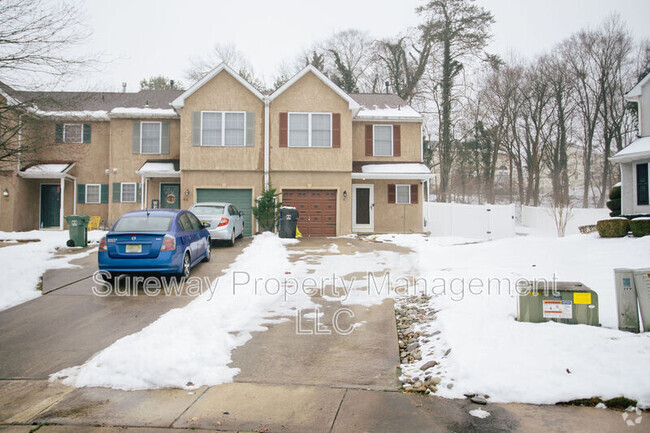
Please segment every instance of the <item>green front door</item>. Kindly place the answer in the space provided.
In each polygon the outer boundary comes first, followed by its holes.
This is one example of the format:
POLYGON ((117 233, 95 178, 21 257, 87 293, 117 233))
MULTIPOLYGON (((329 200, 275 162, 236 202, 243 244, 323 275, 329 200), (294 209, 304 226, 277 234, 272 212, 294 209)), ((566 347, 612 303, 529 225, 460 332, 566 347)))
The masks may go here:
POLYGON ((252 211, 252 189, 197 189, 197 202, 225 202, 233 204, 239 211, 243 211, 244 215, 244 236, 251 236, 253 224, 252 211))
POLYGON ((160 207, 167 209, 180 209, 180 184, 174 183, 161 183, 160 188, 160 207))
POLYGON ((40 228, 55 227, 60 227, 60 185, 52 184, 41 184, 40 213, 40 228))

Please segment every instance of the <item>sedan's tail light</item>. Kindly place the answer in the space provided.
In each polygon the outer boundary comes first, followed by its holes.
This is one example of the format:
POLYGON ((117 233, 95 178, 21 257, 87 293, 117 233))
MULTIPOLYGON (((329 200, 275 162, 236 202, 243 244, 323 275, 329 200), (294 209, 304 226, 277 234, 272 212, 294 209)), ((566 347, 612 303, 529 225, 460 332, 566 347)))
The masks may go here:
POLYGON ((160 251, 172 251, 176 249, 176 238, 168 234, 166 234, 163 239, 162 246, 160 251))
POLYGON ((99 245, 99 251, 107 251, 106 237, 105 236, 101 238, 99 245))
POLYGON ((218 225, 218 227, 226 226, 229 222, 229 219, 224 217, 222 217, 218 225))

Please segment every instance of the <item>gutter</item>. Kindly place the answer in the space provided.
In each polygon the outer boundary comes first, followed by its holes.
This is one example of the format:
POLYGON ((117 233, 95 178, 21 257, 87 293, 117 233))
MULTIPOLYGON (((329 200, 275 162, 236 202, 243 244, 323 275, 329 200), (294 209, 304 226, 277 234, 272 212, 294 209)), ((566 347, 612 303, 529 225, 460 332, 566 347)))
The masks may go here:
POLYGON ((265 96, 264 99, 264 190, 268 189, 270 184, 269 173, 270 169, 269 165, 270 157, 270 101, 268 96, 265 96))

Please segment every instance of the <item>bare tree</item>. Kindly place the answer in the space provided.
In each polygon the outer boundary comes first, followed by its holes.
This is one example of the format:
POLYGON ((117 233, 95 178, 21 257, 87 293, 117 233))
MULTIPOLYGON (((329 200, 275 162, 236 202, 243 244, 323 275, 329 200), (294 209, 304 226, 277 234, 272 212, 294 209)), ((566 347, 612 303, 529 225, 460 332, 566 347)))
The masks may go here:
POLYGON ((253 69, 245 54, 233 43, 217 43, 209 54, 205 56, 190 59, 190 66, 186 72, 187 77, 190 81, 194 82, 199 80, 218 65, 222 63, 226 64, 256 88, 261 91, 266 90, 266 86, 262 80, 255 74, 253 69))
POLYGON ((179 81, 174 81, 167 77, 162 75, 154 76, 145 79, 140 80, 140 90, 168 90, 172 89, 179 90, 184 90, 183 84, 179 81))
POLYGON ((441 122, 439 128, 440 185, 438 193, 438 200, 447 201, 451 169, 453 160, 453 140, 451 128, 452 100, 452 91, 455 79, 463 68, 463 60, 468 57, 475 56, 485 47, 490 37, 490 26, 495 21, 491 13, 467 0, 432 0, 417 9, 418 13, 425 17, 425 22, 422 26, 424 36, 440 46, 441 52, 441 65, 439 78, 441 97, 441 122))

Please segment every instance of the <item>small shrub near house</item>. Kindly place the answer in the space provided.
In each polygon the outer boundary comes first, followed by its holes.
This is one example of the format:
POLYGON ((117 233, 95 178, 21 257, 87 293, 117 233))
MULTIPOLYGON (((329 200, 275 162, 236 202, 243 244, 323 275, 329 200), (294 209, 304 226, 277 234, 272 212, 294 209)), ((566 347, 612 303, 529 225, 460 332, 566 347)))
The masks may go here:
POLYGON ((277 190, 269 186, 269 188, 264 191, 262 195, 255 200, 255 204, 252 208, 253 215, 257 220, 263 232, 264 231, 273 231, 278 219, 278 210, 283 204, 276 199, 280 194, 275 191, 277 190))
POLYGON ((610 201, 607 201, 606 205, 610 211, 610 216, 615 217, 620 216, 621 212, 621 188, 620 184, 615 185, 610 191, 609 196, 610 201))
POLYGON ((650 235, 650 218, 638 218, 630 221, 630 228, 632 232, 635 237, 641 237, 645 236, 650 235))
POLYGON ((626 236, 630 229, 630 223, 628 219, 624 218, 612 218, 612 219, 597 221, 597 230, 600 236, 605 238, 622 237, 626 236))

